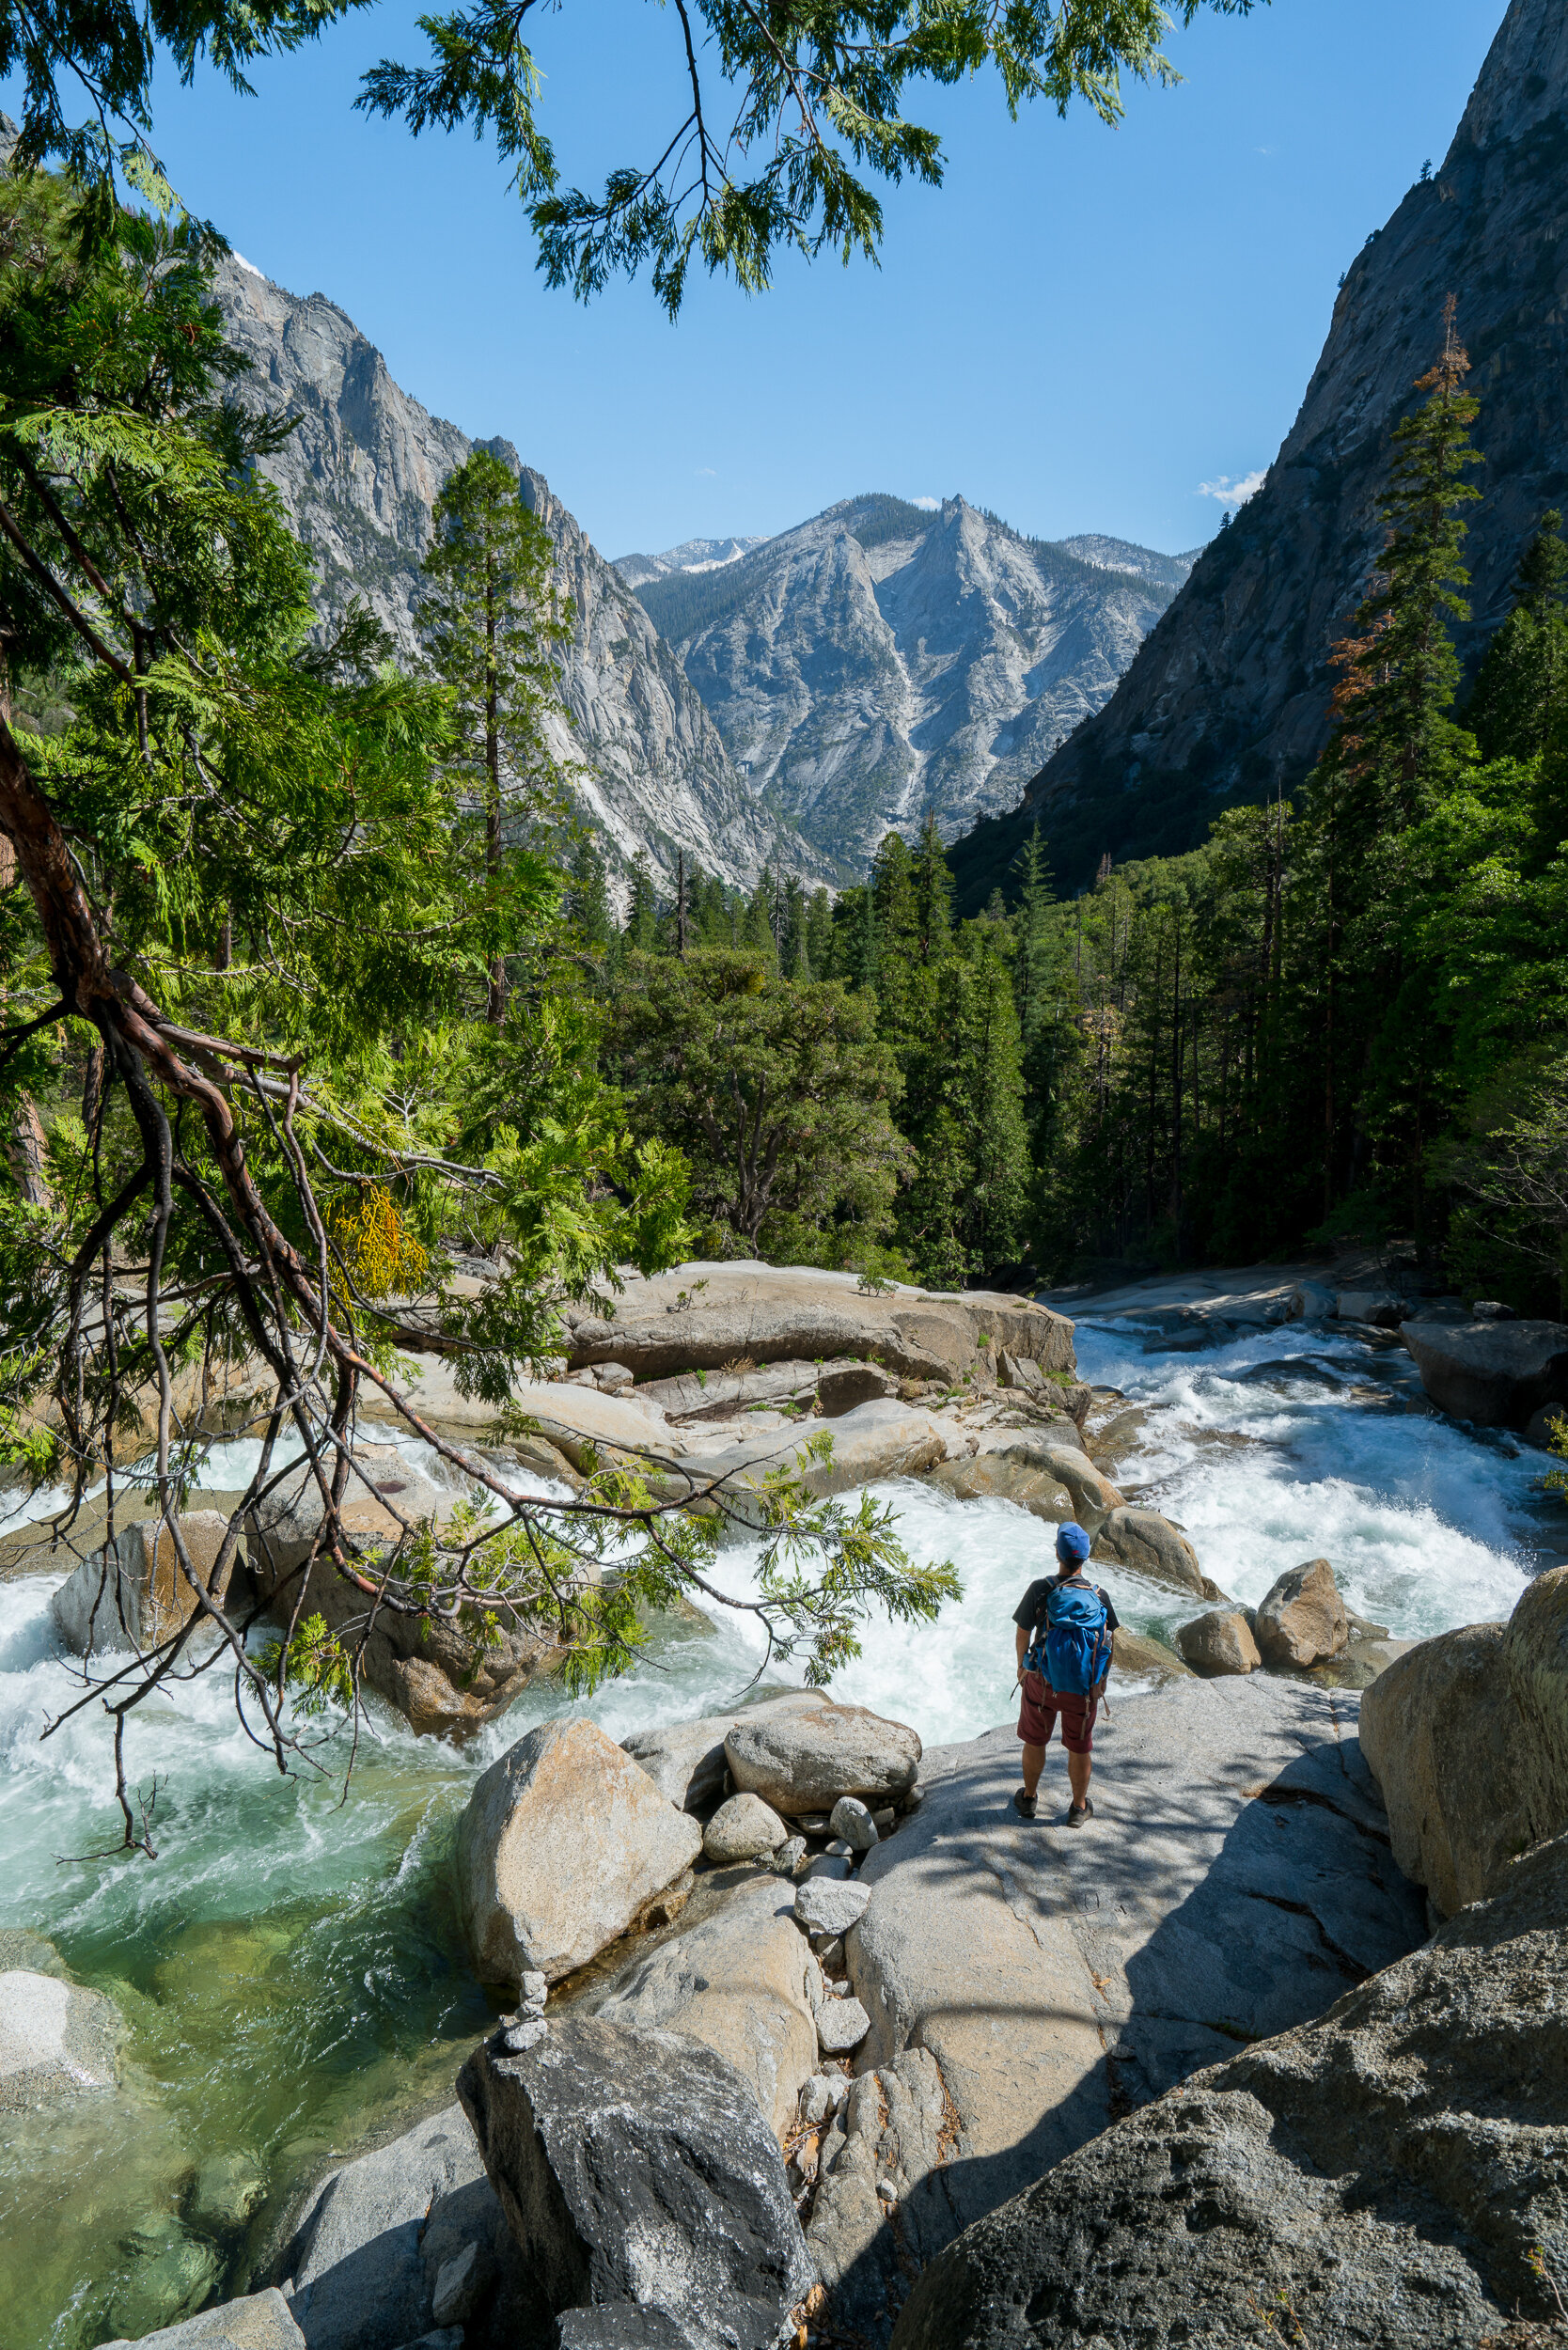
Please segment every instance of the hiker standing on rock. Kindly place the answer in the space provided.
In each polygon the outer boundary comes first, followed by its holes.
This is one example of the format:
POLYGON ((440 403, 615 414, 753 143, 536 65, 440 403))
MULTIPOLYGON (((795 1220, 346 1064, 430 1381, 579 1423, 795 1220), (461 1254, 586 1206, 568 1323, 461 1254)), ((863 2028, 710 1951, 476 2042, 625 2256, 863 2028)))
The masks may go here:
POLYGON ((1067 1825, 1078 1826, 1094 1811, 1089 1795, 1093 1726, 1112 1655, 1112 1637, 1119 1621, 1105 1593, 1087 1581, 1082 1571, 1090 1550, 1090 1537, 1082 1527, 1070 1521, 1058 1528, 1056 1544, 1058 1574, 1033 1581, 1015 1613, 1017 1663, 1022 1700, 1017 1731, 1023 1744, 1023 1786, 1013 1796, 1014 1809, 1027 1820, 1037 1816, 1037 1790, 1053 1728, 1059 1714, 1072 1794, 1067 1825))

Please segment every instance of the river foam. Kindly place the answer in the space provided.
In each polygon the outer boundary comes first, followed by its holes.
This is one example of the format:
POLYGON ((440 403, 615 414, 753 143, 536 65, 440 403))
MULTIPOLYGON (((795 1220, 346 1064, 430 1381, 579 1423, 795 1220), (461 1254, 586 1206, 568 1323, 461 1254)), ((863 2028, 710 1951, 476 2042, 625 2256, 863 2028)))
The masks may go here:
MULTIPOLYGON (((452 1888, 453 1824, 479 1769, 543 1717, 583 1712, 618 1740, 635 1728, 730 1707, 753 1686, 801 1680, 801 1668, 767 1664, 762 1630, 746 1611, 709 1604, 714 1628, 666 1620, 631 1672, 587 1701, 534 1691, 464 1750, 420 1739, 375 1702, 347 1802, 341 1799, 347 1739, 332 1731, 312 1771, 282 1777, 234 1719, 231 1675, 213 1671, 178 1684, 133 1718, 127 1737, 132 1784, 158 1793, 152 1830, 159 1859, 85 1858, 118 1842, 107 1723, 94 1705, 45 1741, 40 1733, 82 1691, 49 1631, 48 1598, 59 1575, 0 1582, 0 1925, 48 1935, 77 1979, 108 1990, 128 2020, 127 2090, 80 2107, 69 2129, 13 2130, 0 2154, 0 2270, 18 2280, 7 2315, 17 2350, 80 2350, 135 2313, 148 2241, 176 2231, 194 2162, 211 2153, 245 2152, 268 2185, 259 2243, 304 2179, 443 2093, 493 2008, 468 1972, 452 1888), (99 2183, 86 2200, 78 2189, 85 2163, 99 2183)), ((1184 1525, 1209 1574, 1238 1599, 1256 1602, 1281 1569, 1326 1554, 1357 1611, 1409 1636, 1510 1611, 1546 1539, 1538 1455, 1431 1416, 1403 1353, 1348 1335, 1293 1327, 1258 1333, 1195 1355, 1146 1350, 1147 1331, 1085 1318, 1076 1340, 1084 1376, 1122 1391, 1140 1418, 1116 1473, 1130 1492, 1184 1525)), ((834 1676, 832 1694, 914 1723, 928 1745, 971 1736, 1011 1716, 1013 1679, 1011 1613, 1027 1582, 1049 1568, 1052 1528, 1000 1499, 964 1503, 908 1481, 883 1489, 912 1554, 954 1560, 964 1589, 933 1627, 868 1622, 860 1656, 834 1676)), ((1126 1623, 1168 1637, 1194 1606, 1114 1567, 1095 1567, 1126 1623)), ((720 1552, 713 1581, 740 1601, 756 1591, 757 1543, 738 1541, 720 1552)), ((232 1491, 251 1467, 246 1447, 215 1447, 203 1484, 232 1491)), ((228 2290, 246 2280, 243 2237, 217 2246, 228 2290)))

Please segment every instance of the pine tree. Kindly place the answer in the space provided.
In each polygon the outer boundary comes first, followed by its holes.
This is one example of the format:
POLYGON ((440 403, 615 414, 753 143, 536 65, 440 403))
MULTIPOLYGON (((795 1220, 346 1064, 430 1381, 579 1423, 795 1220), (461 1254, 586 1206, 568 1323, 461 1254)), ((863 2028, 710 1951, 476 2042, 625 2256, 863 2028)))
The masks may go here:
POLYGON ((742 945, 747 949, 761 955, 769 970, 776 970, 778 964, 776 935, 775 926, 776 883, 771 868, 765 863, 746 906, 742 928, 742 945))
POLYGON ((1019 901, 1014 920, 1015 955, 1014 979, 1021 1031, 1026 1047, 1031 1042, 1046 1016, 1048 970, 1051 950, 1047 917, 1052 901, 1043 842, 1037 821, 1013 864, 1021 882, 1019 901))
POLYGON ((919 925, 914 883, 913 862, 906 843, 899 833, 891 831, 884 837, 872 860, 870 884, 878 948, 879 972, 902 956, 917 953, 919 925))
MULTIPOLYGON (((554 553, 547 532, 523 501, 521 485, 501 461, 478 448, 447 479, 432 509, 432 540, 422 569, 431 585, 419 616, 430 666, 452 693, 460 774, 466 779, 482 814, 485 870, 494 886, 504 861, 508 814, 539 813, 559 789, 543 733, 545 717, 557 699, 552 651, 571 632, 570 604, 558 608, 552 588, 554 553)), ((497 935, 490 960, 486 1016, 496 1026, 504 1019, 506 995, 505 938, 497 935)))
POLYGON ((1449 623, 1468 618, 1469 607, 1460 591, 1469 581, 1461 558, 1466 528, 1457 509, 1481 495, 1464 474, 1482 460, 1468 439, 1480 404, 1461 388, 1470 362, 1456 336, 1454 297, 1445 306, 1445 346, 1437 364, 1416 384, 1427 400, 1395 429, 1389 485, 1381 509, 1389 530, 1373 590, 1360 604, 1337 658, 1341 679, 1334 701, 1335 727, 1325 760, 1339 777, 1338 812, 1343 843, 1354 856, 1419 818, 1452 752, 1455 730, 1447 716, 1461 677, 1449 623))
POLYGON ((657 905, 650 863, 646 852, 639 854, 634 862, 631 899, 623 935, 629 947, 641 953, 652 953, 656 941, 657 905))
POLYGON ((584 833, 575 840, 569 870, 569 884, 561 905, 564 917, 584 943, 596 949, 608 947, 615 926, 607 890, 605 866, 591 836, 584 833))
POLYGON ((812 973, 819 979, 830 976, 833 954, 833 912, 827 889, 820 885, 810 896, 807 923, 807 943, 812 973))
POLYGON ((785 884, 782 932, 780 943, 780 964, 784 977, 808 983, 815 975, 811 961, 808 932, 808 907, 806 894, 799 878, 792 875, 785 884))
POLYGON ((950 948, 952 932, 951 916, 952 879, 933 812, 928 809, 914 866, 914 893, 920 960, 928 964, 941 961, 950 948))
POLYGON ((1535 759, 1544 751, 1561 723, 1568 696, 1568 614, 1563 607, 1568 586, 1568 549, 1560 537, 1561 516, 1556 509, 1547 511, 1519 563, 1513 610, 1487 648, 1466 715, 1483 760, 1535 759))

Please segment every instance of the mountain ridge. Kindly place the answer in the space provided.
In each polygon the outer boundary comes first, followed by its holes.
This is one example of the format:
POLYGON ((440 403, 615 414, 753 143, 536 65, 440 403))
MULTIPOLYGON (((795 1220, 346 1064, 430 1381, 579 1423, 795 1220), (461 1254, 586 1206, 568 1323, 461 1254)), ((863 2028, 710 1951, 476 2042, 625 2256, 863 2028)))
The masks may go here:
POLYGON ((724 565, 642 580, 637 596, 680 656, 742 773, 770 791, 805 835, 846 867, 864 869, 886 828, 918 826, 929 808, 949 838, 979 814, 1011 804, 1047 746, 1104 701, 1185 571, 1185 560, 1090 533, 1075 543, 1030 540, 996 515, 952 497, 933 511, 883 492, 844 499, 724 565), (1104 558, 1118 549, 1141 568, 1118 568, 1104 558))
POLYGON ((731 885, 750 888, 766 861, 814 881, 832 877, 834 868, 738 776, 707 711, 648 615, 543 479, 506 439, 476 439, 429 411, 395 382, 382 353, 328 295, 295 296, 232 255, 217 270, 213 288, 230 340, 253 364, 236 388, 243 402, 297 419, 294 433, 261 465, 319 566, 318 605, 325 627, 359 594, 389 630, 404 658, 414 657, 432 504, 449 472, 482 446, 511 468, 555 544, 557 581, 573 604, 573 634, 560 655, 561 713, 546 728, 551 749, 571 776, 573 794, 622 869, 642 853, 667 876, 682 854, 731 885))
POLYGON ((1568 18, 1558 0, 1511 0, 1440 171, 1415 185, 1350 263, 1303 403, 1260 491, 1202 552, 1185 586, 1143 643, 1115 696, 1043 763, 1011 816, 984 820, 956 850, 965 903, 982 903, 1036 822, 1051 839, 1058 882, 1083 885, 1101 858, 1171 854, 1196 845, 1218 807, 1296 789, 1320 754, 1329 728, 1330 651, 1364 590, 1383 540, 1378 512, 1396 423, 1416 402, 1415 383, 1438 355, 1444 298, 1453 292, 1482 407, 1474 440, 1486 458, 1466 542, 1472 618, 1455 633, 1462 659, 1472 667, 1486 634, 1506 613, 1518 557, 1547 507, 1568 505, 1568 421, 1559 389, 1568 359, 1568 18))

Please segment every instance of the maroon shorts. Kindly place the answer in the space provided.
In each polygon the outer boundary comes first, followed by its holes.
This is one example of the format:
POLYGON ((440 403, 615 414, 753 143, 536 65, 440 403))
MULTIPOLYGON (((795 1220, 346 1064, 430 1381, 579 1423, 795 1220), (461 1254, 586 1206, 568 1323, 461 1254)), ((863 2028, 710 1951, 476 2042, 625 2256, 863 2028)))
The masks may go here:
POLYGON ((1016 1735, 1027 1744, 1043 1747, 1048 1744, 1059 1713, 1062 1743, 1070 1753, 1090 1753, 1093 1726, 1097 1711, 1098 1696, 1057 1692, 1047 1687, 1042 1675, 1028 1671, 1023 1676, 1022 1700, 1016 1735))

